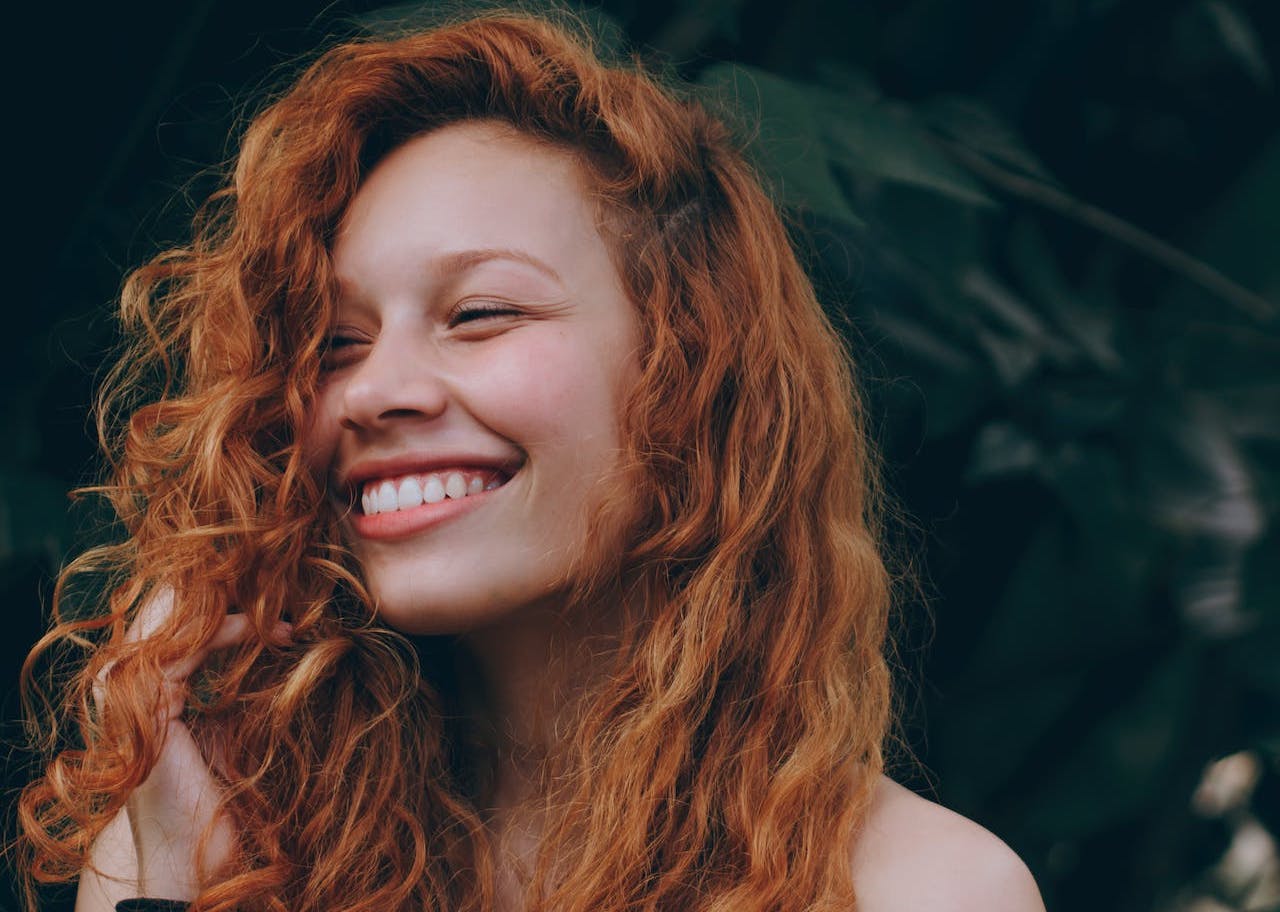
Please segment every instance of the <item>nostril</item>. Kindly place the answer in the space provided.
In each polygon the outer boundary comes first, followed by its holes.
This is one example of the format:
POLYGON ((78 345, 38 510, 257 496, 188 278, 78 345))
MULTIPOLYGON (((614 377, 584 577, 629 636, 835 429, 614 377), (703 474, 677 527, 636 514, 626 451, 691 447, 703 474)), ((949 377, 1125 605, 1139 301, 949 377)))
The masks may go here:
POLYGON ((413 342, 413 333, 400 339, 384 335, 369 347, 364 356, 330 378, 331 390, 328 394, 337 404, 337 420, 344 430, 366 430, 382 425, 433 419, 443 413, 452 394, 430 360, 421 357, 420 346, 413 342))
POLYGON ((405 407, 398 407, 385 410, 378 416, 385 420, 405 419, 419 417, 424 414, 424 410, 405 407))

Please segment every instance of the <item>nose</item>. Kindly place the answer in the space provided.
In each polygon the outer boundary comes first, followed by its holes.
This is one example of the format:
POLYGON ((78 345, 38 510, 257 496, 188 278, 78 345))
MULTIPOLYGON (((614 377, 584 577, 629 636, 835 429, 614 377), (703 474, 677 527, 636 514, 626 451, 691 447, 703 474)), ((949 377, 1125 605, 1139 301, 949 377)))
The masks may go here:
POLYGON ((340 423, 348 430, 372 429, 394 422, 428 420, 443 414, 448 402, 447 388, 439 369, 438 359, 427 344, 416 344, 411 334, 402 335, 382 333, 372 344, 365 356, 348 368, 343 383, 340 423))

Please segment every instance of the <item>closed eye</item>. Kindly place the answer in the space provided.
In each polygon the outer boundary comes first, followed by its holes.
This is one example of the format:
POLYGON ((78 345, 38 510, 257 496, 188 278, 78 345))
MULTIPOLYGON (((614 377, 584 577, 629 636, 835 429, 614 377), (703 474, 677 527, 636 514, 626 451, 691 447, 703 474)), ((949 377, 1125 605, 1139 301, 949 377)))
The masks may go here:
POLYGON ((493 317, 515 315, 520 311, 502 302, 490 301, 468 301, 460 304, 451 311, 448 317, 448 326, 452 328, 463 324, 472 323, 493 317))
POLYGON ((325 347, 321 355, 321 370, 333 370, 344 366, 356 357, 356 349, 366 343, 365 339, 350 335, 335 335, 326 340, 325 347))

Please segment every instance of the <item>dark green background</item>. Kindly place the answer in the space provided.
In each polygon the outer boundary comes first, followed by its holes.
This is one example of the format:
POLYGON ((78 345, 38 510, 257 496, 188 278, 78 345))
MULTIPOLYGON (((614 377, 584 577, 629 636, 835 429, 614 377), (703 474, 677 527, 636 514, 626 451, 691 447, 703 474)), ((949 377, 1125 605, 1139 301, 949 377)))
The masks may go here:
MULTIPOLYGON (((899 756, 898 777, 990 827, 1023 854, 1053 910, 1176 910, 1209 896, 1226 909, 1262 909, 1278 895, 1249 882, 1259 866, 1232 868, 1231 840, 1280 830, 1280 105, 1280 4, 1269 0, 774 0, 616 1, 594 9, 640 47, 700 86, 709 101, 743 111, 755 154, 793 218, 797 240, 827 305, 848 334, 873 410, 891 489, 902 507, 893 546, 917 570, 925 597, 904 599, 901 625, 906 741, 922 767, 899 756), (1261 774, 1220 814, 1193 810, 1191 797, 1211 760, 1244 752, 1261 774)), ((8 255, 0 467, 0 585, 7 618, 4 719, 17 718, 16 667, 41 630, 53 569, 104 527, 90 508, 69 512, 65 492, 96 472, 85 406, 113 339, 112 299, 126 270, 184 235, 192 204, 211 189, 256 96, 329 37, 380 19, 375 3, 238 2, 32 7, 6 21, 8 255)), ((20 752, 12 752, 10 788, 24 777, 20 752)), ((8 722, 6 744, 20 741, 20 726, 8 722)))

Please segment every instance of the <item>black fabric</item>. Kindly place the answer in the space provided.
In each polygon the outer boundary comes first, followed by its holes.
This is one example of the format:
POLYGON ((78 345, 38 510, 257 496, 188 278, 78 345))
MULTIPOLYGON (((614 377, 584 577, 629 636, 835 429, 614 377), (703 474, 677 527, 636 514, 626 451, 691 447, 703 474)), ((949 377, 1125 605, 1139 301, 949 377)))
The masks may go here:
POLYGON ((187 903, 181 901, 141 898, 130 898, 117 903, 115 907, 116 912, 183 912, 188 908, 187 903))

